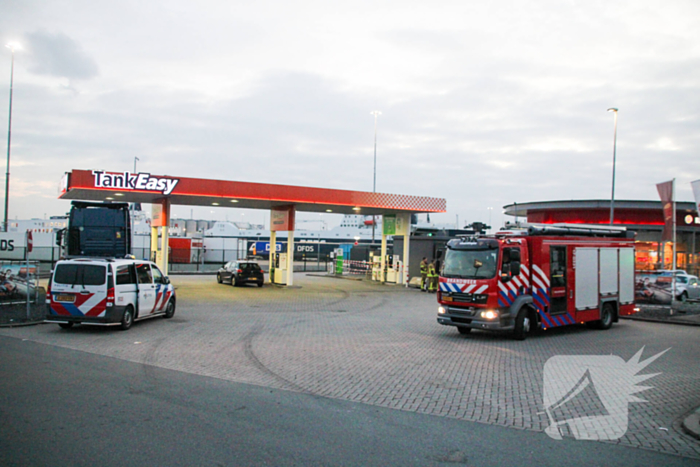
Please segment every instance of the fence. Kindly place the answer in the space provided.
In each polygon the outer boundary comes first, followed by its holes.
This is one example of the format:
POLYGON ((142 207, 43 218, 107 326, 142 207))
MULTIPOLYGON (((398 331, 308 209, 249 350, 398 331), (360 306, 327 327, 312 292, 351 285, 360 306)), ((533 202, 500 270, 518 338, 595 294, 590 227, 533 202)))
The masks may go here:
MULTIPOLYGON (((218 242, 224 248, 170 248, 169 255, 169 272, 184 273, 214 273, 223 265, 230 261, 250 259, 259 261, 263 264, 268 261, 269 251, 254 248, 258 244, 266 244, 269 250, 269 242, 259 242, 237 238, 226 238, 224 242, 218 242)), ((296 242, 294 255, 295 271, 307 272, 320 271, 325 271, 333 261, 332 254, 337 248, 342 248, 346 259, 353 245, 349 243, 331 243, 330 242, 296 242)), ((56 246, 35 247, 29 254, 29 261, 42 265, 38 272, 43 277, 47 276, 61 256, 60 247, 56 246)), ((21 263, 25 259, 26 247, 17 247, 9 251, 0 251, 0 262, 4 261, 21 263)), ((152 260, 150 246, 132 247, 132 253, 137 259, 152 260)), ((365 270, 366 266, 351 265, 347 267, 355 274, 360 274, 365 270)), ((278 241, 278 251, 287 252, 287 241, 278 241)))
POLYGON ((36 303, 37 299, 37 279, 39 271, 39 264, 35 262, 11 261, 2 261, 0 264, 0 306, 29 302, 30 303, 36 303))
POLYGON ((363 261, 343 260, 343 273, 350 275, 371 275, 372 269, 372 263, 367 261, 363 261))

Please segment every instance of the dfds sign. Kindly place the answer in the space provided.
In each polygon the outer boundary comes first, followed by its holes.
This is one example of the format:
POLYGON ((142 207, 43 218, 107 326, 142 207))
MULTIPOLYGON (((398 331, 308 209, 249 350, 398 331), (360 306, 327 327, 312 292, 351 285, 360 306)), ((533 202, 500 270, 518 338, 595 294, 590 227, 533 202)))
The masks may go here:
MULTIPOLYGON (((269 254, 270 250, 270 242, 265 242, 259 241, 254 243, 249 247, 249 251, 254 255, 269 254)), ((276 243, 276 252, 281 253, 286 252, 286 244, 280 243, 276 243)))
POLYGON ((26 247, 27 249, 26 238, 26 233, 16 232, 0 232, 0 257, 4 260, 22 260, 24 257, 26 247))

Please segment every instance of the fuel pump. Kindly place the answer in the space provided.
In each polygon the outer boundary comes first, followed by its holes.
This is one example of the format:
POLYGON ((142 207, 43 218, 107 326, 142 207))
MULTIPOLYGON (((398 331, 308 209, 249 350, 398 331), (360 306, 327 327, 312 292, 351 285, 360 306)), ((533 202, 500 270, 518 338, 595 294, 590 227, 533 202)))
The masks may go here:
POLYGON ((286 285, 287 283, 287 253, 275 253, 275 272, 273 282, 277 284, 286 285))
POLYGON ((400 276, 400 264, 401 264, 399 255, 389 255, 387 261, 386 282, 391 283, 398 283, 400 276))
POLYGON ((381 281, 381 256, 379 255, 374 255, 371 257, 372 263, 372 280, 377 281, 381 281))

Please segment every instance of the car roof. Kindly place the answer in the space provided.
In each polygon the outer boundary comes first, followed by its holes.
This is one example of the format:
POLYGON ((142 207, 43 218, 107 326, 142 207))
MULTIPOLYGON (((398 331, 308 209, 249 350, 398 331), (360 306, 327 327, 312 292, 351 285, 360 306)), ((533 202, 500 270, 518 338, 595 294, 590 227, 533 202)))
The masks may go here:
POLYGON ((113 264, 118 265, 140 263, 146 263, 154 265, 151 261, 126 258, 90 258, 87 257, 83 258, 71 258, 60 260, 56 264, 75 263, 83 263, 106 264, 113 264))

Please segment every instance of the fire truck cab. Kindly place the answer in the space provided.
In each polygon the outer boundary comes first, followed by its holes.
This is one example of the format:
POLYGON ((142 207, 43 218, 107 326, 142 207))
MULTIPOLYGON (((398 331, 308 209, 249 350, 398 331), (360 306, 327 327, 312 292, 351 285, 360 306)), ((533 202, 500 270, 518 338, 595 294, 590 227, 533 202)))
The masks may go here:
POLYGON ((634 234, 622 227, 563 224, 539 225, 531 224, 522 229, 502 231, 490 236, 461 237, 449 241, 440 274, 437 298, 439 304, 437 320, 439 324, 457 327, 460 334, 467 334, 473 329, 492 331, 511 331, 515 339, 521 340, 537 328, 546 329, 567 325, 585 323, 600 329, 609 329, 619 316, 634 314, 634 234))

